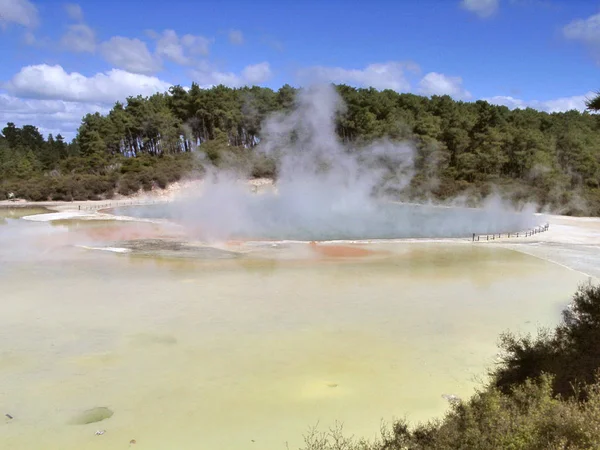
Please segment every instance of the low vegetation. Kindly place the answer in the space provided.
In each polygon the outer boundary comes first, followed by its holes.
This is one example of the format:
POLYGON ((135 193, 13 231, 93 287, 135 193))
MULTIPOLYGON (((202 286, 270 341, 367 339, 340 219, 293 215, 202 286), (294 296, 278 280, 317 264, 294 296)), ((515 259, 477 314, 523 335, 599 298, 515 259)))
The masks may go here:
MULTIPOLYGON (((168 92, 147 97, 130 97, 123 103, 116 103, 107 115, 89 114, 84 117, 74 140, 67 144, 61 135, 43 137, 35 127, 27 125, 20 128, 9 122, 0 135, 0 199, 11 193, 30 200, 96 198, 164 185, 193 171, 205 161, 217 166, 240 165, 250 168, 250 176, 276 176, 276 164, 253 151, 261 140, 261 125, 267 116, 293 108, 296 90, 287 84, 277 91, 258 87, 228 88, 222 85, 206 90, 193 83, 189 90, 174 85, 168 92), (200 148, 205 159, 191 157, 200 148)), ((348 107, 336 117, 336 131, 340 140, 360 144, 383 138, 414 143, 416 150, 416 173, 408 193, 412 199, 430 198, 441 200, 461 195, 478 199, 496 189, 516 201, 531 201, 566 214, 600 215, 600 123, 597 115, 586 112, 545 113, 533 109, 513 110, 482 101, 470 102, 455 101, 449 96, 426 97, 387 90, 360 89, 338 84, 337 90, 348 107)))
POLYGON ((579 288, 570 307, 564 311, 562 322, 553 330, 542 330, 536 337, 507 334, 500 339, 504 356, 499 365, 491 371, 490 382, 466 401, 453 401, 449 411, 443 419, 411 427, 405 421, 398 421, 382 430, 381 438, 374 443, 346 437, 340 426, 328 431, 310 430, 305 439, 305 450, 386 450, 523 449, 600 449, 600 286, 588 284, 579 288))

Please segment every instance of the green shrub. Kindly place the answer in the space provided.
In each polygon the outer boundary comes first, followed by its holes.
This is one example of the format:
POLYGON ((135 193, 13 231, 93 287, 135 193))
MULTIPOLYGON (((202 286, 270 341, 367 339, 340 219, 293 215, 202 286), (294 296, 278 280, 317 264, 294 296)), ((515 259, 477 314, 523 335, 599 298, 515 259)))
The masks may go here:
POLYGON ((600 366, 600 287, 589 283, 579 287, 570 306, 563 313, 563 321, 554 331, 542 330, 537 337, 504 334, 501 339, 501 346, 504 352, 502 362, 492 373, 495 385, 505 392, 514 386, 523 383, 528 379, 539 377, 543 372, 553 376, 554 393, 566 397, 574 396, 573 386, 581 384, 591 383, 595 380, 596 372, 600 366))
POLYGON ((140 182, 137 176, 128 174, 119 180, 118 187, 118 193, 122 195, 131 195, 137 193, 141 188, 140 182))
POLYGON ((553 331, 543 330, 535 337, 506 334, 502 336, 501 345, 505 355, 500 366, 491 372, 491 381, 466 401, 454 401, 443 419, 411 426, 405 421, 396 421, 389 427, 383 427, 380 439, 370 442, 346 437, 339 426, 323 433, 313 429, 305 437, 305 450, 443 450, 466 449, 490 450, 503 449, 517 450, 560 449, 600 449, 600 286, 581 285, 574 296, 572 305, 564 311, 562 323, 553 331))

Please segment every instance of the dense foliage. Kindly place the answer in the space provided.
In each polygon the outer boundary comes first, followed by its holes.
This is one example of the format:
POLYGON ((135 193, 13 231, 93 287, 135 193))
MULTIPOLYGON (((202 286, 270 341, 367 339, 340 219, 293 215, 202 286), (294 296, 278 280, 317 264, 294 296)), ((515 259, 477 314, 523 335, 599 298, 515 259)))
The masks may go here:
MULTIPOLYGON (((497 188, 515 200, 534 200, 538 203, 566 213, 600 214, 600 123, 597 115, 574 111, 550 114, 530 109, 512 111, 505 107, 492 105, 484 101, 470 102, 453 101, 449 96, 424 97, 387 90, 361 89, 338 84, 337 89, 348 107, 337 117, 337 133, 342 140, 360 144, 384 137, 394 140, 411 140, 417 149, 417 173, 412 184, 412 197, 426 196, 443 199, 462 194, 478 196, 497 188)), ((119 165, 122 161, 145 157, 153 160, 168 159, 175 160, 200 148, 213 164, 221 165, 241 158, 252 166, 252 176, 275 175, 272 162, 255 159, 253 149, 260 143, 262 123, 271 113, 293 108, 296 90, 287 84, 275 92, 269 88, 249 87, 234 89, 222 86, 206 90, 193 83, 189 91, 176 85, 167 92, 146 98, 130 96, 124 104, 118 102, 107 115, 89 114, 84 117, 75 140, 68 145, 58 136, 44 140, 34 127, 17 128, 10 123, 3 131, 0 140, 0 183, 6 193, 7 180, 13 181, 11 188, 24 187, 26 180, 36 179, 35 184, 49 185, 49 193, 53 197, 54 187, 40 180, 50 177, 92 176, 104 183, 98 190, 108 194, 110 185, 119 189, 119 165)), ((17 189, 20 195, 34 198, 29 189, 17 189)))
POLYGON ((126 195, 135 193, 141 189, 149 190, 156 186, 163 188, 169 183, 178 180, 196 164, 191 155, 167 155, 157 158, 144 154, 134 158, 121 155, 109 155, 101 151, 89 153, 82 152, 77 139, 67 144, 59 133, 55 138, 51 135, 45 140, 35 127, 27 125, 20 129, 10 122, 2 131, 0 138, 0 199, 14 196, 35 201, 54 200, 92 200, 112 197, 115 193, 126 195))
POLYGON ((600 287, 589 284, 581 287, 574 297, 572 305, 565 311, 562 323, 553 331, 544 331, 536 338, 505 335, 501 341, 505 355, 499 367, 492 371, 491 382, 467 401, 453 400, 450 410, 442 420, 411 427, 404 421, 395 422, 391 428, 382 430, 382 437, 376 442, 359 441, 346 437, 339 427, 323 433, 313 429, 306 437, 306 450, 376 450, 531 449, 600 449, 600 291, 600 287))

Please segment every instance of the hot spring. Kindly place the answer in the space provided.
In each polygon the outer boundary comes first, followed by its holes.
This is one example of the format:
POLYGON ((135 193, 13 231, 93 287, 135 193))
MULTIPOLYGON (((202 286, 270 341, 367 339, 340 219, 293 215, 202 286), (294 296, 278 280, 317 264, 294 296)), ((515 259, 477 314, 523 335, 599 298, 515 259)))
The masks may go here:
MULTIPOLYGON (((201 193, 188 192, 179 202, 158 206, 150 206, 116 209, 115 214, 144 218, 166 218, 186 227, 196 238, 210 241, 234 239, 306 240, 357 240, 413 238, 467 237, 476 234, 502 233, 525 230, 542 223, 542 218, 533 214, 534 208, 522 208, 521 212, 491 196, 481 209, 414 205, 398 202, 407 196, 418 168, 420 178, 426 177, 429 185, 436 185, 435 162, 417 154, 415 143, 408 141, 394 141, 384 138, 368 143, 353 143, 340 140, 336 132, 336 119, 346 107, 332 86, 313 86, 299 92, 293 110, 283 111, 266 119, 262 125, 260 144, 247 152, 273 162, 277 177, 276 187, 254 195, 241 180, 247 180, 252 168, 234 159, 227 169, 212 167, 208 159, 203 159, 206 169, 201 193)), ((197 153, 202 157, 202 144, 197 153)))
POLYGON ((527 230, 541 224, 545 219, 534 214, 501 210, 472 208, 452 208, 379 202, 362 209, 330 209, 319 215, 306 215, 300 210, 290 210, 285 200, 277 196, 264 194, 251 197, 237 213, 239 220, 229 220, 221 222, 220 213, 200 200, 193 202, 170 203, 157 205, 131 206, 116 208, 112 212, 117 215, 148 219, 167 219, 183 225, 191 225, 193 220, 194 228, 204 237, 218 237, 232 239, 259 239, 312 241, 429 238, 450 238, 469 237, 473 234, 495 234, 527 230))
POLYGON ((554 324, 584 275, 540 259, 500 247, 461 241, 440 243, 379 241, 367 244, 287 244, 262 246, 243 242, 224 244, 201 257, 180 258, 153 252, 112 253, 89 249, 146 241, 170 242, 168 225, 104 220, 28 221, 9 214, 0 225, 0 397, 1 413, 11 415, 0 421, 0 448, 22 449, 126 448, 131 440, 148 449, 242 448, 281 449, 301 447, 303 434, 318 422, 323 429, 341 421, 349 434, 374 438, 382 421, 404 416, 413 422, 441 415, 448 406, 445 394, 468 398, 496 358, 498 334, 506 330, 531 331, 554 324), (220 258, 218 252, 226 251, 231 257, 220 258), (104 419, 89 423, 90 417, 104 419))

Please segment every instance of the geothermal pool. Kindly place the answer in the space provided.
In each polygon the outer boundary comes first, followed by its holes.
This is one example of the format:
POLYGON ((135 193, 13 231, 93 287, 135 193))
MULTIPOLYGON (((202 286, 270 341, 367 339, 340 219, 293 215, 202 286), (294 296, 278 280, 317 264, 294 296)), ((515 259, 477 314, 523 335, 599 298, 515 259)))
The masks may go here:
POLYGON ((405 416, 414 422, 442 414, 448 406, 443 394, 470 396, 496 355, 498 334, 506 330, 535 331, 538 326, 555 324, 583 275, 532 256, 493 246, 464 243, 381 242, 364 245, 254 244, 230 241, 196 257, 181 258, 163 251, 141 251, 135 246, 120 254, 90 248, 126 248, 127 242, 174 242, 176 232, 159 224, 71 220, 46 223, 18 219, 25 211, 0 221, 0 448, 21 449, 170 448, 281 449, 302 447, 302 434, 318 422, 323 430, 340 420, 348 433, 369 438, 377 435, 381 421, 405 416), (115 412, 109 419, 84 425, 71 423, 84 411, 103 406, 115 412))
POLYGON ((263 194, 253 196, 248 194, 243 201, 228 207, 226 198, 222 203, 205 202, 204 198, 156 205, 130 206, 115 208, 113 214, 146 219, 166 219, 185 225, 193 224, 203 236, 221 238, 289 240, 350 240, 428 238, 449 238, 468 237, 474 234, 486 234, 503 233, 526 230, 542 224, 546 220, 543 216, 522 212, 510 212, 498 205, 491 205, 487 209, 465 208, 454 208, 385 202, 361 202, 360 205, 328 202, 320 206, 317 201, 302 206, 295 202, 293 210, 289 207, 290 199, 283 196, 263 194), (317 214, 312 212, 316 202, 317 214))

